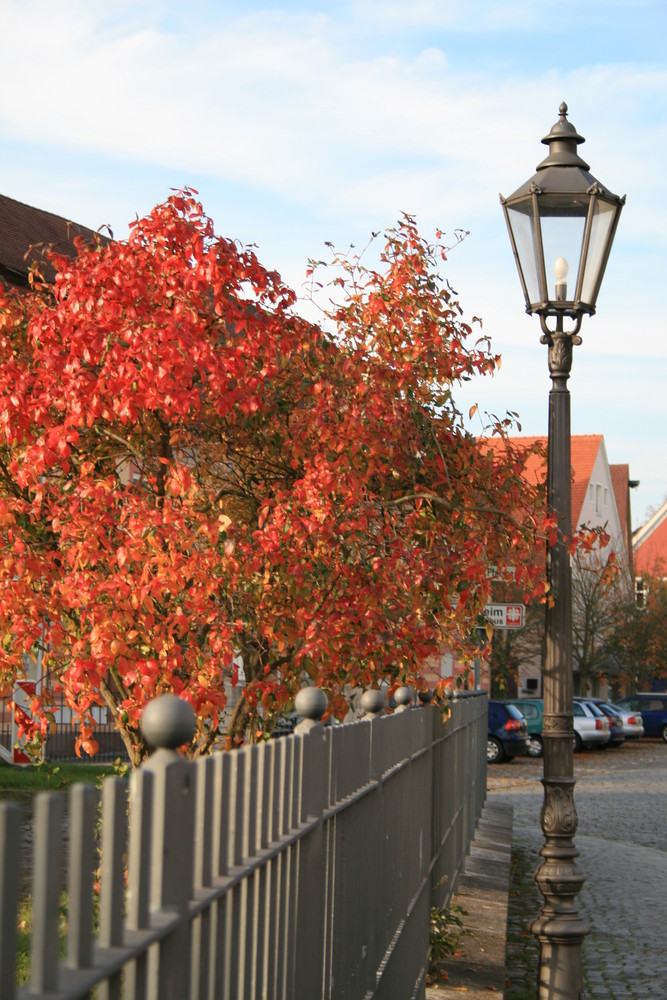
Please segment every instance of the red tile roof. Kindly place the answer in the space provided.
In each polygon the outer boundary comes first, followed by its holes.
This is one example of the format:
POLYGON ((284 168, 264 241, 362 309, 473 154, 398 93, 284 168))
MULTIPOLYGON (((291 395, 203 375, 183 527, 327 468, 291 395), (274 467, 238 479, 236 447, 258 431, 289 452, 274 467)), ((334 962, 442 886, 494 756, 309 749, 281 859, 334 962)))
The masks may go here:
MULTIPOLYGON (((602 435, 575 435, 571 437, 572 492, 571 491, 572 519, 573 525, 578 525, 582 507, 586 497, 586 492, 603 439, 602 435)), ((546 464, 537 456, 530 456, 526 468, 526 476, 529 481, 543 483, 546 479, 546 464)), ((510 439, 514 446, 527 449, 538 442, 546 449, 547 441, 546 437, 517 436, 510 439)), ((487 444, 494 448, 502 447, 502 439, 487 439, 487 444)))
POLYGON ((667 577, 667 500, 661 508, 639 529, 633 535, 634 554, 634 569, 637 576, 644 574, 667 577))
POLYGON ((626 552, 630 554, 632 550, 631 543, 632 532, 631 527, 630 496, 629 489, 629 465, 625 464, 610 465, 612 484, 624 540, 626 552))
MULTIPOLYGON (((0 275, 10 284, 25 287, 28 283, 27 277, 30 265, 38 261, 43 250, 50 248, 68 257, 76 256, 74 237, 79 235, 90 241, 96 237, 93 231, 47 211, 29 206, 0 194, 0 275)), ((44 264, 41 270, 47 280, 53 280, 54 272, 50 265, 44 264)))

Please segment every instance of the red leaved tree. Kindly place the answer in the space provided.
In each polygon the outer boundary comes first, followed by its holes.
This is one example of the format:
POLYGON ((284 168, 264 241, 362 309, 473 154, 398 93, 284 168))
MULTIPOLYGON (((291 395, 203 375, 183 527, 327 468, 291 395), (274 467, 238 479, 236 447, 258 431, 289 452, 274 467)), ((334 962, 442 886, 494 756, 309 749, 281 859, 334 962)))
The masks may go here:
MULTIPOLYGON (((387 233, 377 269, 366 268, 359 258, 333 258, 336 300, 322 326, 306 321, 295 310, 296 296, 248 250, 218 236, 191 191, 177 193, 132 226, 128 240, 80 247, 77 260, 56 259, 56 284, 2 300, 0 336, 0 530, 4 555, 0 585, 0 693, 10 693, 27 654, 39 647, 50 683, 31 705, 37 730, 48 730, 48 689, 60 686, 81 724, 79 748, 95 753, 93 707, 105 704, 113 715, 135 765, 146 753, 137 721, 148 698, 170 690, 190 700, 199 720, 191 755, 209 750, 241 661, 246 682, 230 723, 230 742, 252 738, 309 677, 328 691, 333 712, 343 713, 348 690, 407 679, 418 683, 424 660, 444 645, 462 649, 489 595, 488 565, 515 567, 516 582, 529 594, 542 595, 540 551, 547 522, 537 493, 522 476, 525 456, 482 448, 465 428, 452 394, 459 382, 492 372, 498 362, 483 340, 469 346, 471 332, 450 289, 438 276, 445 250, 424 241, 409 216, 387 233)), ((504 435, 510 426, 501 420, 492 431, 504 435)))

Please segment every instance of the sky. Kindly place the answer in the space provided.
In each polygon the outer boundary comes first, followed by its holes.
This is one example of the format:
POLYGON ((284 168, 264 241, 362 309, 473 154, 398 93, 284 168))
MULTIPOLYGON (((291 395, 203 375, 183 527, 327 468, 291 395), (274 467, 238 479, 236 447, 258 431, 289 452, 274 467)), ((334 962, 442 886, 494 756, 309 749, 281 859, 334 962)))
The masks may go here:
POLYGON ((460 231, 468 234, 449 254, 442 275, 457 292, 466 319, 479 316, 503 367, 493 379, 479 379, 454 396, 462 410, 478 404, 480 414, 518 412, 523 434, 546 435, 550 380, 538 319, 527 316, 499 199, 531 177, 547 151, 540 141, 555 123, 562 100, 585 143, 579 150, 594 174, 611 191, 627 197, 594 317, 584 319, 570 379, 573 434, 603 434, 610 463, 627 464, 639 485, 632 493, 632 522, 635 529, 667 498, 667 342, 663 292, 667 281, 667 5, 663 0, 345 0, 187 0, 1 0, 3 58, 0 64, 0 193, 92 227, 109 226, 118 239, 127 236, 128 224, 184 185, 196 189, 219 234, 255 246, 259 259, 305 297, 306 264, 327 254, 326 245, 365 247, 371 234, 393 226, 404 211, 414 216, 426 239, 440 228, 451 245, 460 231))

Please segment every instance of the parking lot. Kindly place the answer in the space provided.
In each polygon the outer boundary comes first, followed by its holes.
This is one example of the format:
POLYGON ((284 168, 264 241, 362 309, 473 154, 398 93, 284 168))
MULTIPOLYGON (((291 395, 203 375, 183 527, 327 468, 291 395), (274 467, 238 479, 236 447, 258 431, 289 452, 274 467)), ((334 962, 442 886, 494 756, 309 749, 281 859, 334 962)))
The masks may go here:
MULTIPOLYGON (((660 739, 643 738, 639 740, 627 740, 620 746, 579 752, 574 755, 575 777, 578 781, 586 775, 608 773, 614 773, 621 769, 630 769, 637 767, 667 766, 667 744, 660 739)), ((543 758, 536 758, 525 756, 519 756, 500 765, 489 765, 487 787, 490 793, 505 788, 512 787, 517 783, 532 782, 537 784, 541 790, 540 780, 542 776, 543 758)))
MULTIPOLYGON (((574 843, 582 854, 578 862, 587 879, 578 898, 579 910, 593 927, 583 946, 584 996, 589 1000, 620 1000, 667 996, 667 954, 664 931, 667 906, 667 745, 660 739, 627 740, 621 747, 575 754, 575 802, 580 822, 574 843)), ((542 836, 538 819, 543 795, 541 783, 542 759, 519 757, 512 762, 489 766, 487 783, 490 800, 512 804, 514 811, 513 845, 531 873, 538 867, 542 836)), ((520 968, 526 956, 511 948, 511 936, 521 939, 539 907, 539 897, 529 877, 511 888, 510 925, 508 940, 508 1000, 519 980, 533 975, 533 968, 520 968)))

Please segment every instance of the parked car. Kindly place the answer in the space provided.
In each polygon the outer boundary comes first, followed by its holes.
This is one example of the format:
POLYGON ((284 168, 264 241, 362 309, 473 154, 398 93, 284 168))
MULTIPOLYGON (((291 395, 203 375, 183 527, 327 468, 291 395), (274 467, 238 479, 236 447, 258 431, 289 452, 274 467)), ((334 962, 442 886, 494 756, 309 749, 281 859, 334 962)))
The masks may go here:
POLYGON ((610 702, 612 708, 616 710, 621 717, 623 724, 626 739, 638 739, 644 735, 644 727, 641 712, 638 711, 634 712, 615 703, 610 702))
POLYGON ((633 695, 618 699, 617 703, 620 708, 641 713, 645 736, 659 736, 667 743, 667 693, 663 692, 655 693, 641 692, 633 695))
POLYGON ((573 743, 575 752, 594 747, 605 747, 610 741, 610 727, 608 719, 592 701, 582 699, 578 699, 573 702, 573 720, 574 730, 573 743))
POLYGON ((591 698, 576 698, 573 700, 587 702, 597 707, 608 719, 610 736, 607 746, 620 746, 625 740, 625 734, 622 720, 618 712, 607 702, 603 699, 590 697, 591 698))
POLYGON ((495 701, 489 701, 488 733, 487 746, 487 762, 492 763, 498 763, 509 758, 528 753, 528 745, 527 724, 523 715, 513 705, 495 701))
POLYGON ((543 753, 542 731, 543 723, 543 699, 508 699, 503 702, 512 705, 520 711, 526 720, 528 737, 528 755, 539 758, 543 753))

